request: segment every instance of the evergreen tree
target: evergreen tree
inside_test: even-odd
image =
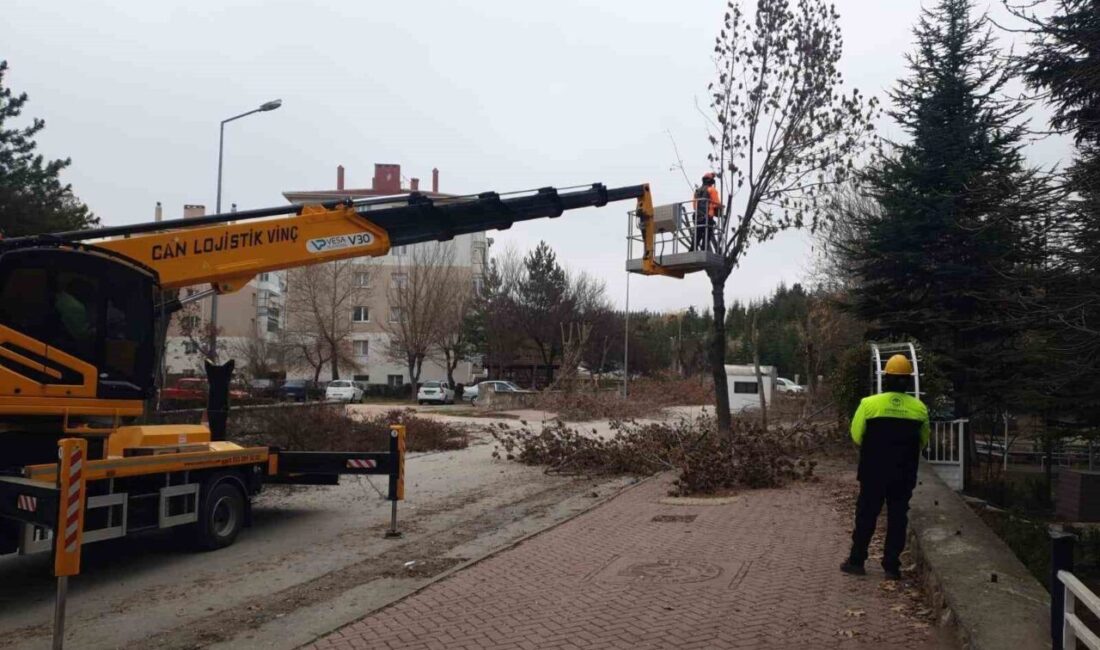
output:
[[[4,83],[4,74],[8,69],[7,61],[0,61],[0,232],[6,237],[10,237],[90,228],[99,225],[99,220],[73,194],[70,185],[61,183],[59,173],[70,165],[70,159],[45,161],[42,155],[36,153],[35,135],[45,127],[44,121],[36,118],[28,127],[11,127],[11,122],[20,116],[28,98],[25,92],[16,96]]]
[[[518,287],[517,303],[520,326],[537,350],[545,369],[547,384],[553,381],[553,364],[561,352],[561,336],[560,325],[569,311],[567,300],[569,285],[566,272],[557,261],[555,252],[543,241],[524,258],[525,274]]]
[[[1041,92],[1054,109],[1051,125],[1056,131],[1072,134],[1077,148],[1076,157],[1065,175],[1069,198],[1064,204],[1069,224],[1060,254],[1053,258],[1056,282],[1050,283],[1055,304],[1051,305],[1057,329],[1057,346],[1065,355],[1069,376],[1073,378],[1060,393],[1077,415],[1084,415],[1094,422],[1100,420],[1100,405],[1095,398],[1100,389],[1100,259],[1100,0],[1057,0],[1048,16],[1039,17],[1025,9],[1009,6],[1017,15],[1027,21],[1032,38],[1030,50],[1019,60],[1029,87]]]
[[[871,337],[915,339],[940,357],[952,382],[956,415],[970,415],[972,409],[998,409],[1017,385],[1018,369],[1006,374],[1030,355],[1025,323],[1006,312],[1020,294],[1033,290],[1020,274],[1041,263],[1043,248],[1033,225],[1049,207],[1050,191],[1043,175],[1027,167],[1021,153],[1024,130],[1019,118],[1026,106],[1001,95],[1011,76],[1003,67],[985,15],[975,17],[970,0],[941,0],[934,9],[924,9],[915,30],[916,50],[907,57],[910,74],[893,90],[891,115],[910,137],[906,143],[886,143],[866,176],[867,186],[882,210],[866,217],[845,251],[852,274],[858,278],[851,302],[856,315],[872,324]]]

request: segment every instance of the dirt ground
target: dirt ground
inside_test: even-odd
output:
[[[210,647],[257,648],[294,648],[415,590],[442,572],[564,520],[630,484],[632,479],[595,480],[547,475],[540,469],[491,459],[492,444],[484,432],[487,419],[452,416],[428,407],[417,410],[470,426],[475,433],[473,444],[466,450],[410,455],[407,465],[407,499],[399,507],[399,527],[406,537],[389,541],[382,536],[389,523],[389,503],[380,498],[386,483],[378,477],[347,478],[336,487],[272,486],[256,499],[253,526],[245,530],[234,546],[211,553],[194,553],[167,531],[86,546],[82,574],[70,580],[67,647],[89,649],[148,647],[175,649]],[[0,557],[0,648],[49,648],[54,585],[48,556]],[[522,417],[533,425],[550,414],[520,413],[500,417],[511,423]],[[364,405],[351,408],[364,411],[379,407]]]

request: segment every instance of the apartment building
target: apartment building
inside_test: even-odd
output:
[[[352,346],[358,369],[350,372],[342,371],[340,376],[375,384],[401,385],[411,382],[406,364],[394,360],[388,353],[390,337],[386,330],[386,320],[401,318],[389,303],[390,290],[407,280],[407,266],[417,246],[434,246],[434,242],[412,246],[395,246],[387,256],[357,260],[353,275],[355,285],[364,289],[345,314],[351,325]],[[405,181],[399,164],[375,164],[369,187],[349,187],[345,185],[345,168],[341,165],[336,168],[336,189],[283,192],[283,196],[292,203],[307,203],[341,199],[355,199],[401,195],[418,191],[430,197],[449,196],[439,192],[439,170],[432,169],[431,189],[421,188],[420,179],[413,177]],[[454,263],[475,287],[482,281],[486,272],[489,240],[484,232],[456,236],[449,245],[454,246]],[[456,382],[471,384],[482,371],[479,363],[472,360],[461,362],[454,373]],[[435,360],[425,360],[420,381],[446,378],[445,368]],[[287,376],[307,377],[308,372],[302,369],[291,369]],[[326,369],[320,376],[329,378],[330,372]],[[293,292],[295,287],[289,286],[286,291]]]

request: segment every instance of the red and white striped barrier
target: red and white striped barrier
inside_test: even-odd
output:
[[[18,509],[33,513],[37,511],[37,498],[32,496],[24,495],[18,495],[17,504]]]
[[[85,482],[83,477],[87,446],[87,442],[82,439],[67,438],[59,441],[61,449],[58,476],[59,500],[59,513],[55,536],[55,574],[60,577],[79,574],[85,497]]]
[[[80,523],[82,516],[83,505],[82,492],[84,487],[82,482],[83,460],[83,451],[78,447],[74,447],[70,452],[70,459],[68,471],[68,493],[64,495],[66,516],[64,523],[64,535],[63,540],[66,553],[72,553],[76,550],[79,543]]]
[[[377,462],[372,459],[347,459],[347,467],[350,469],[372,469],[377,467]]]

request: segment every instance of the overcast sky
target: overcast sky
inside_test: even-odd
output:
[[[64,178],[108,226],[152,219],[155,202],[163,202],[166,217],[179,218],[184,203],[215,204],[218,122],[278,97],[285,103],[278,111],[250,116],[227,126],[223,206],[236,202],[241,209],[282,204],[284,190],[334,189],[337,163],[346,166],[347,186],[369,187],[374,163],[400,163],[404,175],[429,184],[433,166],[441,170],[441,191],[469,193],[603,182],[611,186],[651,182],[658,203],[689,199],[668,135],[674,136],[693,183],[706,169],[707,146],[703,122],[695,108],[714,72],[710,56],[725,4],[722,0],[664,2],[628,0],[339,2],[235,0],[79,1],[5,0],[0,33],[0,57],[9,60],[8,86],[31,95],[25,115],[47,120],[38,142],[44,155],[74,159]],[[518,225],[508,232],[489,233],[498,246],[530,247],[546,239],[570,268],[587,270],[606,280],[611,297],[621,306],[625,290],[626,202]],[[842,68],[849,85],[881,97],[901,74],[920,4],[914,0],[838,0],[846,49]],[[789,233],[751,251],[729,281],[726,300],[759,298],[781,282],[796,283],[806,272],[810,247],[806,235]],[[700,274],[684,280],[633,277],[630,307],[662,310],[709,304],[709,282]],[[1031,149],[1035,162],[1052,165],[1066,154],[1064,143],[1045,141]],[[882,133],[899,135],[884,122]]]

